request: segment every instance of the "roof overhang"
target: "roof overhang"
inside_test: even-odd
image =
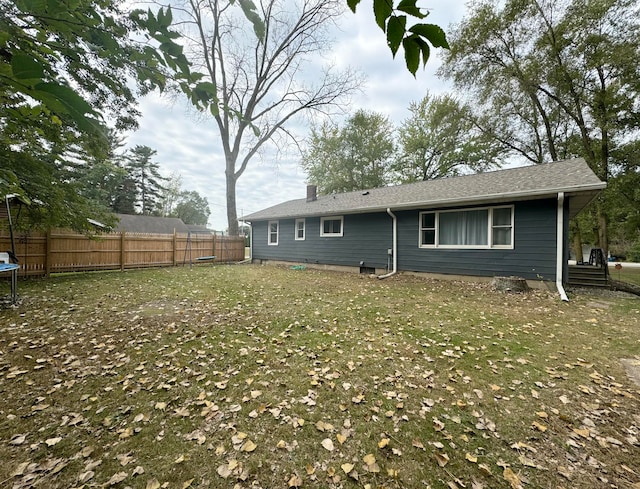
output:
[[[428,209],[450,208],[508,202],[537,200],[549,198],[555,199],[560,192],[570,198],[570,218],[574,217],[591,202],[606,186],[606,182],[599,182],[591,185],[583,185],[523,192],[518,191],[495,194],[489,194],[459,198],[429,200],[401,203],[393,205],[369,205],[355,206],[347,209],[339,210],[333,209],[329,210],[315,209],[306,210],[301,207],[297,215],[281,214],[274,214],[267,217],[254,219],[244,218],[246,222],[252,222],[268,220],[343,215],[384,212],[388,209],[397,210]]]

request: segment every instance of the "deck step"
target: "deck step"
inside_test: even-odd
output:
[[[586,265],[570,265],[569,267],[567,281],[568,285],[587,287],[608,287],[608,280],[606,272],[606,269],[594,266]]]

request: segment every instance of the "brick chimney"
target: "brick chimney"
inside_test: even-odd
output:
[[[307,185],[307,191],[306,202],[312,202],[317,200],[317,185]]]

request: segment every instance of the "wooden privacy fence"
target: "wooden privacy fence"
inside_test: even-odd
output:
[[[162,267],[184,265],[199,263],[198,258],[215,256],[215,262],[229,263],[242,261],[245,257],[244,237],[217,236],[210,234],[157,234],[119,233],[102,234],[94,238],[64,230],[53,230],[46,233],[14,233],[15,248],[20,265],[19,276],[43,276],[53,273],[104,270],[121,270],[150,267]],[[0,231],[0,252],[12,249],[8,231]]]

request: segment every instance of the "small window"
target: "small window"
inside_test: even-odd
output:
[[[420,245],[423,246],[435,246],[435,237],[436,231],[435,224],[436,214],[433,212],[429,212],[427,213],[421,213],[421,219],[420,234],[421,238]]]
[[[342,216],[338,217],[325,217],[321,218],[320,235],[324,237],[339,237],[343,236],[343,217]]]
[[[512,219],[512,207],[504,207],[502,208],[494,208],[492,211],[492,245],[495,247],[511,247],[512,243],[512,232],[513,228]]]
[[[278,245],[279,226],[279,222],[277,221],[269,221],[268,226],[268,244],[271,245]]]
[[[295,224],[295,240],[305,240],[305,219],[296,219]]]

